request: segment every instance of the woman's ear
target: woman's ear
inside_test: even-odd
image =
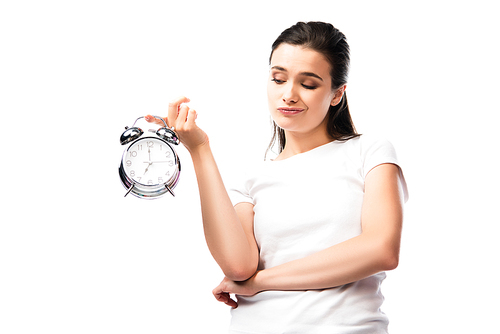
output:
[[[331,102],[331,106],[335,106],[340,103],[341,100],[346,89],[346,85],[344,85],[337,89]]]

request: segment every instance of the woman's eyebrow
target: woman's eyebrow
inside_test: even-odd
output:
[[[312,72],[300,72],[299,75],[308,76],[316,78],[322,81],[324,80],[318,75]],[[273,69],[280,71],[286,72],[288,71],[284,68],[280,66],[274,66],[270,68]]]

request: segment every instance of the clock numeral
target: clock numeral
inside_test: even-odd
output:
[[[147,144],[148,147],[152,148],[154,144],[154,142],[150,141],[148,141]]]
[[[136,157],[137,156],[137,152],[135,151],[131,151],[130,153],[130,157]]]
[[[129,167],[132,165],[132,162],[129,160],[126,161],[126,166]]]
[[[130,176],[133,177],[135,177],[135,171],[133,170],[130,171]]]
[[[170,171],[167,171],[165,174],[165,176],[170,177]]]
[[[171,152],[169,151],[167,151],[166,154],[166,158],[169,158],[171,156]]]
[[[152,180],[148,180],[148,185],[153,185],[153,181]]]
[[[162,177],[158,177],[158,183],[163,183],[164,182]]]
[[[168,164],[170,167],[174,166],[174,161],[172,160],[168,162]]]
[[[137,149],[140,150],[142,150],[143,146],[142,148],[142,144],[138,144],[140,145],[137,145]]]

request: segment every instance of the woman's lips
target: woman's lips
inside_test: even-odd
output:
[[[304,111],[304,109],[302,108],[283,107],[280,107],[276,109],[284,115],[292,115],[300,113]]]

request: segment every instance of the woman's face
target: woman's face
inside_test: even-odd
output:
[[[271,115],[276,124],[287,132],[307,135],[317,131],[326,131],[326,116],[330,105],[336,105],[341,99],[344,87],[336,91],[332,91],[330,71],[330,65],[323,55],[313,50],[299,46],[287,44],[281,44],[274,52],[271,59],[271,67],[268,85],[268,102]]]

